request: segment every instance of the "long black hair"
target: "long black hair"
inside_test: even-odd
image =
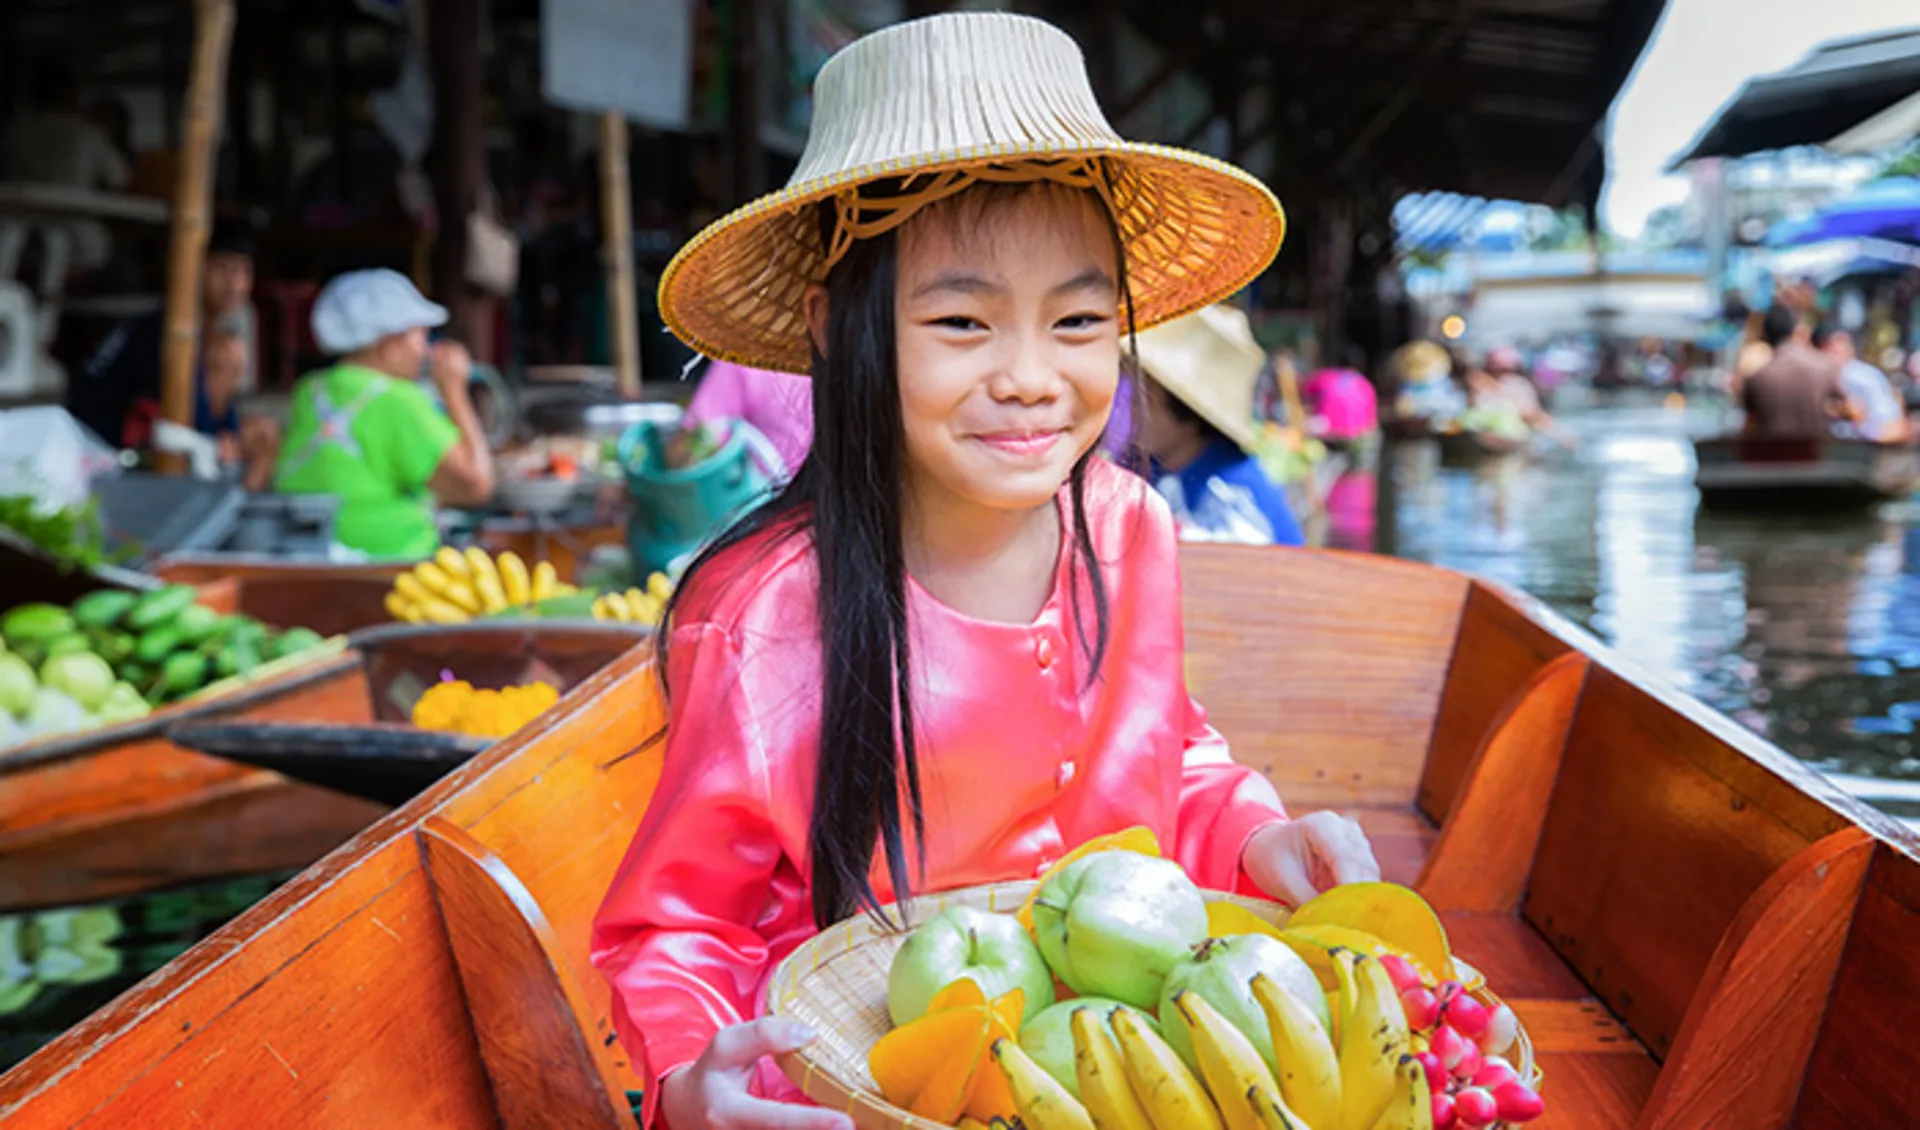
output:
[[[818,567],[822,686],[819,751],[808,837],[814,921],[821,929],[859,910],[888,919],[868,877],[876,848],[882,849],[895,898],[905,898],[912,889],[905,834],[911,829],[917,871],[924,873],[924,816],[914,720],[902,521],[905,450],[895,331],[897,238],[891,233],[855,241],[827,277],[828,319],[824,356],[816,350],[812,366],[813,445],[791,480],[695,556],[662,620],[671,626],[680,600],[717,556],[765,532],[777,540],[809,533]],[[1076,463],[1069,478],[1072,529],[1069,589],[1078,625],[1083,573],[1093,609],[1094,633],[1079,632],[1096,676],[1110,637],[1106,588],[1093,545],[1083,503],[1091,450]],[[966,190],[969,206],[985,209],[1035,185],[982,184]],[[1120,291],[1131,337],[1132,316],[1122,246],[1114,229]],[[670,632],[664,629],[655,638],[663,679]],[[826,204],[820,217],[824,243],[835,221]],[[897,182],[864,188],[877,196],[901,191]]]

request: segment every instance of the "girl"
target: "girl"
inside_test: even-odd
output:
[[[767,974],[805,937],[854,913],[886,914],[895,897],[1037,874],[1087,837],[1145,824],[1203,886],[1264,891],[1296,902],[1333,883],[1378,876],[1358,826],[1326,813],[1289,822],[1265,777],[1236,764],[1184,687],[1175,544],[1169,513],[1141,480],[1092,456],[1114,398],[1123,334],[1202,306],[1245,285],[1275,254],[1284,223],[1272,196],[1245,174],[1202,157],[1120,141],[1100,117],[1073,41],[1039,20],[967,13],[909,22],[856,41],[820,72],[809,147],[789,188],[716,223],[687,246],[662,278],[662,309],[678,334],[704,353],[760,368],[811,372],[815,442],[793,481],[694,562],[660,636],[669,713],[659,786],[594,926],[593,959],[614,987],[616,1028],[645,1079],[646,1126],[851,1128],[845,1114],[806,1107],[766,1056],[802,1047],[812,1034],[760,1016]]]

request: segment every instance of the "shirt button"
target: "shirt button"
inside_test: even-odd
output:
[[[1054,658],[1054,648],[1049,638],[1043,636],[1038,639],[1035,649],[1035,655],[1038,665],[1043,669],[1051,668]]]
[[[1063,762],[1059,767],[1056,773],[1056,786],[1064,789],[1075,777],[1077,770],[1076,763],[1070,759]]]

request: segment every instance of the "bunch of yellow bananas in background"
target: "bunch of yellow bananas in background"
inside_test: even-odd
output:
[[[648,579],[645,589],[631,588],[623,592],[606,593],[593,601],[592,612],[595,619],[658,626],[666,605],[675,590],[671,581],[663,572],[654,572]]]
[[[530,572],[518,555],[507,551],[496,559],[474,546],[462,551],[444,546],[431,559],[396,577],[393,589],[385,597],[385,607],[396,619],[411,623],[457,623],[579,592],[575,586],[561,583],[551,562],[541,562]]]
[[[1251,986],[1271,1024],[1282,1070],[1278,1078],[1247,1036],[1196,992],[1183,991],[1172,1000],[1192,1034],[1197,1071],[1182,1059],[1161,1036],[1126,1008],[1104,1016],[1087,1007],[1072,1015],[1078,1098],[1011,1041],[998,1040],[992,1050],[1027,1130],[1433,1130],[1433,1114],[1426,1069],[1409,1053],[1410,1033],[1392,982],[1377,960],[1346,949],[1334,954],[1340,985],[1335,1007],[1335,1034],[1330,1036],[1318,1018],[1262,974]]]

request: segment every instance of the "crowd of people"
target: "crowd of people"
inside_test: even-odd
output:
[[[1801,440],[1838,436],[1887,443],[1905,442],[1913,436],[1903,399],[1885,373],[1857,356],[1852,337],[1846,330],[1803,316],[1785,303],[1777,303],[1765,313],[1758,340],[1739,352],[1733,375],[1732,396],[1744,411],[1743,434],[1759,438]]]

